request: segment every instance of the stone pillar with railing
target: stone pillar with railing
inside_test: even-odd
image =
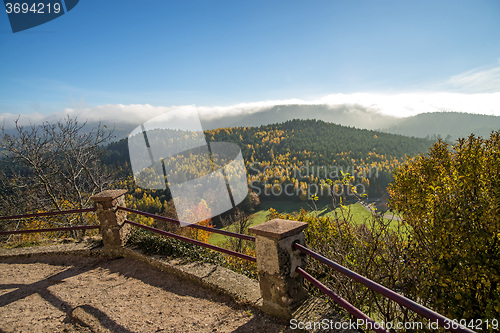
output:
[[[299,274],[295,272],[296,266],[305,267],[306,261],[306,257],[299,251],[293,249],[292,245],[297,242],[305,246],[305,236],[303,230],[307,227],[307,223],[280,219],[275,219],[249,228],[249,232],[256,235],[256,251],[257,265],[261,295],[263,299],[262,310],[267,313],[285,319],[291,319],[295,309],[300,306],[308,296],[308,294],[304,287],[302,278]]]
[[[95,204],[97,218],[100,224],[100,230],[102,237],[104,248],[109,252],[116,252],[118,253],[125,243],[130,231],[130,226],[124,223],[127,213],[123,211],[118,210],[117,206],[125,206],[125,199],[124,194],[128,191],[124,190],[105,190],[91,197]]]

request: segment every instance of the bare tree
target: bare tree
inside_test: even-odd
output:
[[[103,145],[109,141],[112,136],[112,131],[108,131],[99,124],[96,128],[89,130],[84,129],[86,124],[69,117],[54,123],[45,123],[35,126],[24,127],[19,124],[19,119],[15,121],[15,134],[8,134],[3,125],[0,134],[0,188],[2,195],[0,206],[4,214],[23,212],[47,211],[85,208],[90,206],[90,197],[106,188],[111,179],[102,163],[101,157],[104,153]],[[86,218],[82,215],[72,219],[68,217],[62,224],[71,225],[75,222],[87,224]]]
[[[251,222],[243,211],[237,210],[227,218],[222,220],[224,227],[229,231],[241,234],[248,234],[248,227],[250,226]],[[230,249],[239,252],[245,253],[249,246],[248,241],[243,240],[239,238],[231,237],[226,237],[226,246]]]

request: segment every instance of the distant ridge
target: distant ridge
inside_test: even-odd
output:
[[[280,123],[295,119],[315,119],[341,125],[363,129],[375,130],[387,133],[422,138],[434,138],[439,137],[453,141],[461,137],[466,137],[473,133],[478,136],[489,137],[491,131],[500,130],[500,116],[494,116],[454,112],[442,112],[424,113],[409,117],[402,118],[386,115],[361,105],[350,104],[333,107],[326,105],[278,105],[251,112],[218,116],[213,116],[209,114],[201,114],[200,117],[203,129],[208,130],[231,127],[252,127]],[[128,136],[131,131],[140,124],[130,124],[119,120],[113,122],[107,121],[102,122],[109,129],[114,129],[115,140],[119,140]],[[84,128],[89,130],[96,127],[98,123],[88,122]],[[14,134],[15,130],[6,127],[7,133]]]
[[[341,125],[355,127],[363,129],[376,129],[396,125],[399,118],[379,113],[360,105],[353,104],[334,107],[326,105],[279,105],[271,107],[251,113],[228,115],[223,117],[211,119],[206,116],[202,117],[202,124],[204,129],[208,130],[227,127],[252,127],[280,123],[295,119],[316,119]]]
[[[225,116],[221,118],[209,119],[202,119],[202,124],[205,130],[228,127],[252,127],[277,123],[295,119],[314,119],[357,128],[375,130],[393,134],[423,138],[434,138],[439,137],[453,141],[461,137],[466,137],[473,133],[477,136],[489,137],[491,131],[500,130],[500,116],[494,116],[454,112],[442,112],[424,113],[409,117],[401,118],[382,114],[359,105],[347,105],[336,107],[332,107],[325,105],[279,105],[253,113]]]
[[[432,138],[439,136],[444,139],[448,137],[449,140],[456,140],[459,138],[467,137],[472,133],[477,136],[488,137],[492,131],[496,131],[500,130],[500,117],[496,116],[483,115],[454,112],[436,112],[434,113],[425,113],[410,117],[400,119],[396,124],[386,128],[382,128],[381,130],[388,133],[425,138],[426,137]]]

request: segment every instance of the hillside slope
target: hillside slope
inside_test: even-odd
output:
[[[381,195],[392,178],[392,172],[405,161],[408,155],[413,156],[426,152],[432,141],[424,139],[407,137],[370,130],[354,128],[316,120],[293,120],[280,123],[256,127],[238,127],[222,128],[205,131],[207,142],[234,142],[240,147],[246,164],[249,184],[263,190],[270,186],[291,184],[297,191],[297,196],[308,189],[312,184],[323,185],[326,178],[340,178],[341,171],[353,175],[357,183],[363,184],[371,195]],[[125,166],[129,164],[127,143],[125,139],[107,146],[106,163]],[[174,167],[187,177],[198,177],[200,172],[196,160],[189,165],[179,165]]]
[[[431,138],[439,136],[443,139],[447,137],[453,141],[461,137],[467,137],[472,133],[477,136],[488,137],[492,131],[500,130],[500,117],[494,116],[471,114],[455,112],[438,112],[434,113],[426,113],[417,115],[412,117],[402,118],[393,125],[389,127],[383,128],[384,132],[424,138],[427,137]]]

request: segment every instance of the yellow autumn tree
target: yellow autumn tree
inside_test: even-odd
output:
[[[431,147],[427,156],[421,155],[413,159],[398,169],[390,189],[392,207],[401,213],[405,222],[410,226],[411,234],[408,246],[406,262],[411,272],[408,279],[407,287],[436,311],[443,313],[451,318],[478,319],[499,318],[500,312],[500,133],[495,131],[488,140],[472,136],[460,140],[452,147],[440,141]]]

